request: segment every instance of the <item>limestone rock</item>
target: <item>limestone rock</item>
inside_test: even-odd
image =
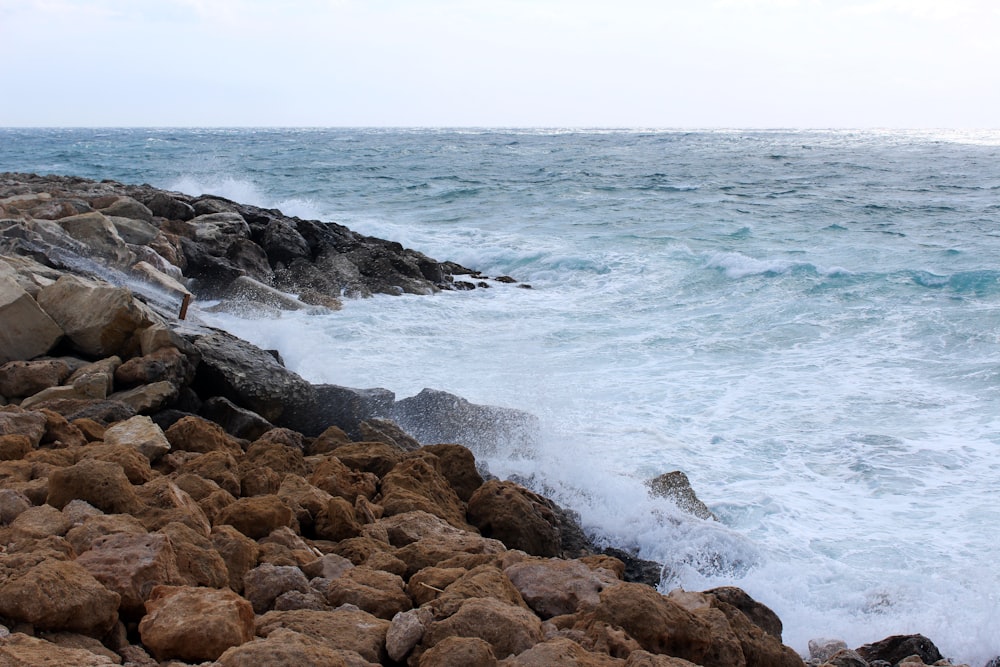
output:
[[[137,495],[144,505],[136,515],[142,521],[149,531],[154,531],[174,521],[182,523],[204,535],[208,535],[210,531],[210,524],[206,516],[194,499],[167,477],[158,477],[137,488]]]
[[[17,516],[10,524],[10,535],[12,539],[25,538],[40,539],[50,536],[64,536],[70,527],[69,523],[64,514],[50,505],[43,505],[28,508]]]
[[[430,453],[437,458],[439,470],[449,482],[461,500],[468,502],[474,493],[484,482],[477,468],[474,455],[467,447],[456,444],[436,444],[423,447],[420,452]]]
[[[227,566],[210,539],[182,523],[172,522],[159,529],[158,533],[166,536],[175,550],[178,570],[184,583],[191,586],[201,586],[215,588],[222,588],[228,586],[229,578]]]
[[[704,591],[705,594],[711,595],[720,601],[733,606],[743,613],[750,621],[769,634],[781,641],[783,628],[780,618],[768,607],[750,597],[745,591],[736,587],[720,587]]]
[[[278,629],[265,638],[259,638],[247,643],[229,649],[218,658],[218,664],[222,667],[287,667],[313,665],[328,667],[350,667],[339,652],[320,640],[287,629]]]
[[[310,591],[309,583],[304,574],[298,567],[288,566],[278,566],[265,563],[247,572],[244,576],[244,595],[251,603],[255,612],[261,614],[271,609],[275,600],[284,593],[294,590],[305,593]]]
[[[676,503],[677,507],[687,513],[702,519],[717,519],[714,515],[702,501],[696,495],[686,475],[681,471],[675,471],[662,474],[647,482],[651,495],[669,499]]]
[[[231,525],[244,534],[253,539],[257,539],[267,536],[272,531],[280,527],[293,525],[294,518],[290,508],[275,494],[241,498],[222,510],[216,518],[216,525],[223,524]]]
[[[258,618],[256,623],[257,635],[267,637],[281,629],[291,630],[322,642],[332,649],[354,651],[370,662],[380,663],[384,657],[386,636],[390,622],[376,617],[366,612],[346,609],[340,609],[332,611],[297,610],[287,611],[271,611]]]
[[[115,463],[90,459],[85,459],[70,467],[56,470],[49,476],[47,502],[60,509],[72,500],[80,499],[107,513],[132,513],[139,509],[140,502],[121,465]]]
[[[389,620],[398,613],[412,609],[412,603],[405,591],[403,581],[399,576],[363,566],[348,569],[339,577],[332,580],[327,587],[325,593],[328,602],[333,606],[339,606],[343,604],[352,604],[377,617]]]
[[[407,564],[406,576],[411,576],[418,571],[426,567],[435,566],[447,560],[466,555],[496,555],[507,550],[500,541],[469,533],[461,532],[456,534],[446,535],[445,534],[418,540],[397,550],[395,555]]]
[[[218,425],[196,416],[187,416],[179,420],[169,427],[164,433],[172,448],[176,450],[204,453],[219,451],[227,452],[234,455],[242,455],[243,451],[239,443],[229,435]]]
[[[189,204],[163,191],[157,191],[143,201],[153,215],[171,220],[180,220],[184,221],[192,219],[195,215],[193,207]]]
[[[107,514],[100,513],[86,517],[81,521],[75,523],[66,534],[66,538],[77,554],[81,554],[93,548],[94,544],[102,537],[122,533],[138,536],[144,536],[147,532],[143,524],[137,519],[127,514]],[[70,503],[64,508],[64,512],[74,504]]]
[[[0,408],[0,435],[22,435],[28,438],[33,449],[38,446],[45,434],[47,419],[43,413],[32,411],[28,411],[16,406],[5,406]]]
[[[31,503],[23,493],[10,489],[0,489],[0,525],[7,525],[14,521],[19,515],[31,507]]]
[[[145,205],[128,196],[119,196],[110,204],[99,209],[105,216],[113,216],[142,221],[149,223],[153,223],[153,212]]]
[[[236,459],[229,450],[217,450],[202,454],[187,462],[180,467],[179,472],[190,473],[214,482],[221,488],[235,497],[239,497],[241,489],[238,464]]]
[[[119,366],[114,372],[114,379],[117,386],[124,388],[166,380],[179,387],[190,383],[194,376],[195,367],[186,355],[174,347],[162,347],[151,353],[130,359]]]
[[[357,472],[350,469],[335,456],[327,456],[317,465],[308,479],[311,484],[333,496],[339,496],[353,503],[360,496],[370,499],[375,496],[378,484],[378,479],[374,474]]]
[[[58,386],[69,377],[71,370],[69,365],[65,360],[57,359],[45,359],[34,361],[10,361],[0,366],[0,395],[10,398],[31,396],[46,388]],[[8,320],[4,318],[4,329],[8,327]],[[0,350],[4,344],[0,341]],[[17,320],[10,320],[11,324]]]
[[[329,497],[325,503],[316,514],[314,520],[313,531],[318,538],[336,541],[345,540],[360,535],[361,527],[356,518],[353,505],[341,497]]]
[[[38,303],[45,311],[62,329],[76,348],[85,354],[97,357],[106,356],[119,353],[132,338],[136,331],[151,324],[154,320],[149,311],[136,303],[128,289],[115,287],[70,275],[64,275],[55,283],[41,290],[38,295]]]
[[[134,448],[151,462],[155,462],[171,449],[170,443],[161,428],[147,416],[136,416],[129,419],[115,424],[106,430],[103,437],[104,442],[109,445],[124,445]]]
[[[124,613],[140,615],[144,612],[144,604],[154,586],[160,584],[182,585],[186,583],[177,566],[176,553],[170,540],[165,535],[151,534],[118,533],[97,538],[90,549],[80,554],[75,561],[103,585],[121,596],[121,609]]]
[[[150,467],[149,460],[135,449],[126,445],[114,444],[93,444],[83,449],[81,460],[92,459],[114,463],[120,465],[130,483],[134,485],[142,485],[154,478],[157,474]]]
[[[444,476],[439,473],[434,465],[421,458],[413,458],[401,462],[383,477],[381,481],[382,499],[380,503],[388,516],[416,510],[422,510],[443,518],[457,528],[468,529],[463,504]]]
[[[107,589],[76,562],[47,559],[31,568],[0,583],[0,616],[32,624],[39,629],[64,630],[99,636],[111,629],[118,620],[119,595]]]
[[[454,636],[479,638],[489,643],[496,656],[503,658],[520,653],[541,641],[543,637],[541,622],[534,614],[523,608],[506,604],[500,601],[488,598],[473,598],[464,601],[454,614],[443,620],[433,623],[427,631],[421,645],[426,648],[431,648],[448,637]]]
[[[31,440],[28,436],[20,434],[11,434],[7,435],[0,435],[0,460],[18,460],[22,459],[30,452],[34,449]]]
[[[589,652],[572,640],[562,637],[557,637],[537,644],[529,649],[513,657],[504,660],[499,663],[502,667],[621,667],[625,666],[625,660],[600,653]]]
[[[242,593],[244,589],[244,578],[248,572],[256,566],[258,561],[259,547],[256,542],[247,537],[231,526],[225,525],[216,525],[212,530],[210,537],[213,545],[226,565],[229,587],[237,593]]]
[[[460,608],[464,601],[473,598],[490,598],[514,606],[529,610],[528,606],[507,575],[498,567],[492,564],[484,564],[467,570],[451,583],[446,586],[433,605],[438,615],[450,615]]]
[[[105,655],[99,655],[86,649],[59,646],[54,643],[20,633],[14,633],[0,639],[0,665],[42,667],[65,667],[69,665],[76,667],[105,667],[111,665],[120,664]]]
[[[174,403],[179,395],[179,389],[174,383],[167,381],[160,381],[140,386],[133,389],[117,392],[108,397],[111,401],[119,402],[129,406],[137,413],[150,413],[158,411]]]
[[[217,660],[228,648],[241,645],[254,638],[254,616],[251,604],[230,590],[190,587],[156,586],[152,591],[146,604],[147,612],[138,626],[143,643],[160,660],[175,658],[190,662]]]
[[[335,456],[351,469],[372,473],[381,478],[391,471],[403,458],[403,451],[396,447],[382,442],[357,442],[343,445],[334,450]]]
[[[11,278],[0,274],[0,320],[5,324],[0,329],[0,364],[15,360],[29,360],[46,353],[54,347],[63,336],[63,330],[39,305],[36,300]],[[0,394],[7,396],[4,390],[0,390]]]
[[[421,655],[418,663],[419,667],[467,667],[473,665],[480,667],[492,667],[498,664],[493,648],[489,642],[477,637],[450,636],[444,639]]]
[[[468,507],[468,519],[484,536],[499,539],[509,548],[522,550],[532,555],[549,557],[560,556],[561,543],[557,517],[545,499],[513,482],[491,480],[480,487],[470,499]]]
[[[583,608],[590,608],[600,603],[601,590],[620,582],[609,572],[592,569],[580,561],[551,559],[547,560],[529,559],[507,567],[505,573],[528,605],[543,619],[564,614],[572,614]]]

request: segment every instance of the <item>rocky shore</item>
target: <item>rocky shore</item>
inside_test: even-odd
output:
[[[144,186],[22,174],[0,174],[0,665],[166,665],[483,666],[776,667],[804,665],[803,658],[782,643],[782,623],[772,611],[737,588],[658,593],[659,567],[624,552],[598,549],[564,508],[516,483],[490,478],[467,446],[483,450],[500,440],[530,440],[535,419],[518,411],[478,405],[432,389],[402,401],[386,390],[312,385],[283,367],[279,356],[189,318],[192,299],[217,299],[220,308],[336,309],[344,297],[517,286],[507,277],[496,278],[328,223],[308,221],[210,196],[194,197]],[[911,634],[852,649],[831,639],[811,643],[808,664],[835,667],[948,664],[928,638]],[[680,473],[659,479],[650,487],[711,520]]]

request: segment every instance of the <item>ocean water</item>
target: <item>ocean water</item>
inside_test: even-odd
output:
[[[324,316],[293,313],[272,320],[200,315],[262,346],[279,348],[288,366],[313,382],[387,387],[403,398],[430,386],[485,403],[531,410],[543,423],[536,449],[479,453],[496,475],[515,475],[580,513],[584,527],[602,540],[666,564],[664,589],[738,585],[775,610],[783,620],[785,642],[804,654],[810,637],[837,637],[854,646],[898,633],[925,633],[948,655],[978,667],[1000,652],[1000,500],[1000,132],[427,130],[203,130],[126,129],[120,130],[0,130],[0,170],[57,173],[149,184],[194,194],[213,193],[304,217],[331,220],[494,275],[508,274],[533,286],[348,301],[342,311]],[[643,480],[679,468],[719,520],[707,522],[682,515],[668,500],[649,498]]]

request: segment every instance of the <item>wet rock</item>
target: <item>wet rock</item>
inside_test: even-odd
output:
[[[780,618],[768,607],[750,597],[745,591],[736,587],[720,587],[704,591],[705,594],[712,595],[718,600],[734,607],[744,614],[750,621],[767,633],[781,640],[783,627]]]
[[[254,441],[275,426],[253,411],[241,408],[228,399],[221,397],[212,397],[205,401],[199,412],[201,416],[223,427],[226,432],[235,437]]]
[[[307,402],[299,406],[287,416],[286,425],[309,436],[318,436],[331,426],[336,426],[353,438],[361,438],[360,424],[364,421],[386,416],[391,411],[395,396],[391,391],[377,388],[369,389],[356,389],[334,385],[324,384],[312,386],[312,395]]]
[[[146,604],[147,613],[139,624],[139,631],[144,645],[161,661],[173,658],[191,662],[216,660],[228,649],[252,640],[254,636],[254,615],[250,603],[229,590],[190,587],[156,586],[152,591]]]
[[[717,519],[714,515],[702,501],[696,495],[685,473],[678,471],[674,471],[662,474],[655,478],[647,481],[651,495],[669,499],[676,503],[677,507],[687,513],[702,519]]]
[[[522,550],[532,555],[548,557],[558,556],[562,550],[557,517],[544,499],[516,483],[491,480],[480,487],[470,499],[468,506],[468,520],[486,537],[498,539],[509,548]]]
[[[822,663],[822,667],[870,667],[870,663],[862,658],[856,651],[847,648],[843,648],[828,656]],[[886,665],[891,664],[883,661],[881,665]]]
[[[140,386],[133,389],[114,393],[107,398],[111,401],[122,403],[130,407],[137,413],[142,413],[146,414],[158,411],[173,404],[179,396],[179,388],[170,381],[159,381],[149,384]]]
[[[404,451],[414,451],[420,448],[420,443],[406,433],[393,421],[374,417],[360,423],[358,427],[362,441],[371,442],[382,442]]]
[[[122,267],[128,266],[135,262],[135,257],[128,249],[125,243],[110,220],[100,212],[93,211],[85,213],[59,218],[56,222],[70,237],[86,245],[91,254],[95,254],[113,266]]]
[[[856,649],[857,653],[865,660],[869,662],[881,660],[894,664],[911,655],[917,655],[926,664],[932,664],[942,659],[940,652],[931,640],[920,634],[912,635],[894,635],[877,642],[867,644]]]

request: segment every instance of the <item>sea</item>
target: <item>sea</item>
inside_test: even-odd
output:
[[[545,129],[131,129],[0,129],[0,171],[52,173],[148,184],[193,195],[209,193],[307,218],[335,222],[495,276],[510,275],[532,289],[499,284],[487,289],[347,300],[340,312],[234,316],[195,308],[192,314],[282,355],[287,366],[312,382],[392,389],[400,399],[434,387],[481,403],[527,410],[540,418],[541,430],[531,447],[500,445],[477,455],[498,477],[517,479],[579,513],[582,526],[598,541],[664,564],[663,591],[737,585],[779,613],[786,643],[805,655],[810,638],[839,638],[854,647],[895,634],[924,633],[949,657],[979,667],[1000,652],[1000,217],[1000,131]],[[649,491],[645,481],[673,470],[683,471],[717,520],[696,519]]]

